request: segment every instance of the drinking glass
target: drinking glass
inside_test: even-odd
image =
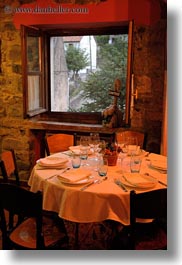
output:
[[[72,158],[71,162],[72,160],[72,167],[75,168],[79,168],[81,163],[81,160],[79,155],[73,155]]]
[[[98,154],[100,154],[104,155],[105,153],[106,146],[106,142],[104,140],[100,140],[98,144],[98,151],[97,149]]]
[[[98,172],[99,176],[103,177],[107,175],[108,167],[108,160],[104,158],[100,160],[98,166]]]
[[[135,155],[137,154],[138,146],[138,142],[136,137],[127,137],[126,140],[127,153],[130,155]]]
[[[88,156],[89,148],[90,150],[89,146],[89,142],[90,138],[89,136],[81,136],[80,139],[80,159],[83,160],[87,160]],[[86,164],[87,163],[82,163],[82,166],[85,166]]]
[[[100,140],[99,133],[90,133],[90,143],[89,143],[92,149],[93,149],[93,152],[95,155],[98,150],[99,142]]]
[[[140,171],[142,159],[140,157],[136,156],[131,156],[130,165],[130,166],[131,173],[139,173]]]
[[[123,164],[123,162],[127,155],[126,153],[121,153],[121,151],[118,157],[118,161],[120,162],[121,170],[118,171],[118,173],[124,173]]]
[[[124,133],[119,133],[116,140],[118,145],[118,150],[121,152],[126,153],[127,152],[126,147],[126,138]]]

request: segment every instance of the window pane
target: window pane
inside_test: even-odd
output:
[[[116,35],[105,35],[83,36],[51,37],[50,43],[51,65],[51,111],[82,112],[100,112],[113,103],[114,99],[109,94],[109,90],[114,90],[114,83],[115,79],[121,79],[121,92],[118,101],[119,107],[124,113],[125,106],[126,84],[127,66],[128,38],[128,34],[118,34]]]
[[[40,38],[36,36],[28,36],[27,39],[27,62],[28,72],[39,72],[40,70],[40,60],[39,56],[40,50],[39,44],[40,46]]]
[[[28,100],[29,98],[28,105],[28,111],[32,111],[40,108],[41,107],[40,96],[40,77],[35,75],[36,76],[28,76]]]

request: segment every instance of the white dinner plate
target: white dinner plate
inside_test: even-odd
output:
[[[43,169],[45,170],[48,169],[46,170],[51,169],[66,169],[67,167],[67,165],[65,164],[53,166],[44,166],[39,163],[37,163],[37,165],[36,169],[40,169],[44,170]]]
[[[69,149],[74,153],[78,155],[80,155],[80,146],[79,145],[77,146],[70,146]],[[89,155],[93,154],[92,150],[90,149],[89,148],[88,153]]]
[[[49,156],[51,157],[48,157],[42,158],[37,161],[37,163],[40,167],[51,168],[65,168],[66,166],[66,162],[67,164],[68,160],[67,158],[57,157]]]
[[[152,168],[160,170],[167,171],[167,162],[165,161],[151,161],[150,165]]]
[[[134,156],[143,156],[146,152],[147,151],[141,149],[135,154],[134,155]],[[132,153],[127,153],[128,157],[129,156],[133,155]]]
[[[137,173],[126,173],[124,174],[125,178],[127,179],[124,179],[124,177],[120,177],[121,182],[126,186],[131,188],[138,189],[150,189],[155,187],[157,183],[157,179],[156,179],[152,177]]]
[[[87,184],[93,181],[92,179],[86,178],[88,179],[83,179],[79,181],[75,182],[69,182],[65,180],[60,179],[58,175],[57,177],[58,179],[62,184],[72,186],[77,186]]]

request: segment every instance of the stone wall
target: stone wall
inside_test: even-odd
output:
[[[6,14],[0,13],[0,17],[1,61],[0,84],[0,91],[1,95],[0,100],[0,153],[4,150],[12,148],[15,150],[19,168],[21,179],[27,179],[34,160],[34,137],[31,133],[31,123],[27,120],[23,118],[23,98],[21,52],[21,40],[20,31],[15,29],[12,20],[12,14]],[[164,59],[165,36],[166,28],[166,20],[162,20],[152,27],[144,26],[135,26],[134,33],[134,64],[135,86],[138,90],[139,94],[139,98],[134,109],[131,123],[131,127],[135,129],[141,130],[146,132],[148,136],[147,145],[147,150],[159,152],[161,137],[161,131],[163,108],[163,87]],[[1,0],[0,9],[4,5]],[[13,1],[15,3],[20,1]]]
[[[143,129],[147,134],[147,149],[152,152],[160,153],[161,136],[161,132],[163,113],[163,95],[164,81],[165,59],[165,51],[166,29],[166,20],[162,20],[155,25],[151,27],[135,27],[134,34],[134,77],[134,84],[135,89],[138,89],[138,99],[135,105],[132,118],[131,127],[141,130]]]

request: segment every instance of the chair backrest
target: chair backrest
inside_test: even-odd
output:
[[[27,217],[36,217],[36,227],[37,231],[36,236],[36,244],[38,249],[42,249],[44,245],[43,241],[42,230],[42,195],[40,192],[34,193],[28,190],[26,190],[19,186],[13,184],[7,183],[0,183],[0,212],[1,226],[0,228],[2,232],[3,244],[4,249],[8,249],[8,245],[12,243],[9,237],[9,229],[11,232],[17,227],[14,227],[14,219],[15,215],[19,217],[18,220],[19,222],[23,220]],[[5,212],[5,210],[9,212],[9,216],[10,218],[8,227]]]
[[[16,181],[16,184],[19,185],[20,183],[18,170],[16,160],[15,154],[13,149],[6,151],[4,151],[1,155],[0,167],[1,169],[4,181],[7,182],[11,176],[14,176]]]
[[[138,224],[138,220],[142,221],[142,219],[152,219],[157,220],[162,219],[162,218],[167,220],[167,189],[161,189],[157,190],[153,190],[148,192],[138,193],[137,195],[135,191],[131,191],[130,194],[130,231],[131,243],[134,247],[135,237],[135,226],[137,222]]]
[[[68,150],[69,146],[73,146],[75,142],[74,137],[74,135],[66,134],[52,134],[54,135],[50,135],[45,138],[45,147],[47,155]]]
[[[128,137],[136,137],[138,142],[138,144],[142,150],[144,147],[144,142],[145,134],[142,132],[134,131],[126,130],[128,131],[116,132],[115,137],[116,135],[116,140],[119,141],[121,140],[122,141]]]

